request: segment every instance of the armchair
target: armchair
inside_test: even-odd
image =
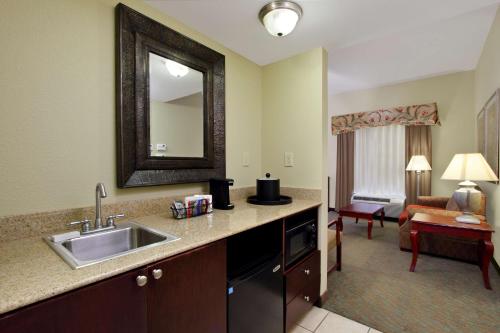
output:
[[[418,196],[416,205],[408,205],[399,217],[400,235],[400,249],[404,251],[411,251],[411,243],[410,239],[411,221],[412,216],[417,212],[438,215],[452,216],[455,217],[463,214],[452,199],[446,197]],[[477,262],[477,242],[458,237],[451,237],[443,235],[422,233],[420,237],[419,247],[421,253],[425,253],[457,259],[469,262]],[[485,219],[486,202],[486,198],[483,193],[479,208],[475,207],[474,212],[477,217],[483,220]]]

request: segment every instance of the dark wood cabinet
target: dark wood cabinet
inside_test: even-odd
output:
[[[287,331],[294,327],[297,322],[312,308],[314,303],[319,299],[320,279],[320,275],[316,275],[318,276],[313,277],[312,281],[292,299],[292,301],[286,305],[286,327]]]
[[[147,313],[146,288],[138,286],[136,280],[137,276],[146,274],[145,268],[129,272],[53,298],[24,308],[9,314],[0,317],[0,333],[64,333],[68,332],[77,333],[86,333],[90,332],[101,333],[117,332],[130,333],[147,333]]]
[[[153,276],[148,289],[148,301],[149,333],[173,332],[192,333],[200,332],[207,333],[221,333],[226,332],[226,240],[222,240],[152,265],[148,267],[149,276]],[[158,279],[153,278],[155,272]]]
[[[217,333],[226,333],[226,239],[181,254],[146,267],[122,274],[41,302],[4,315],[0,316],[0,333],[6,333],[140,333],[192,333],[196,332]],[[140,276],[148,281],[140,287],[137,279]],[[158,269],[162,273],[160,278]]]
[[[308,285],[314,282],[316,277],[320,275],[320,251],[315,251],[311,256],[307,257],[307,259],[301,262],[292,270],[286,274],[286,303],[288,303],[295,297]]]
[[[286,308],[286,327],[287,331],[294,326],[296,322],[304,316],[319,298],[320,284],[320,251],[315,251],[297,264],[285,274],[285,288],[286,294],[285,298]]]

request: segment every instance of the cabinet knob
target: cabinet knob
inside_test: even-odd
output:
[[[309,269],[305,269],[304,272],[307,276],[308,275],[310,274],[310,270]]]
[[[158,280],[159,279],[163,276],[163,272],[162,269],[153,269],[152,274],[154,278],[154,279]]]
[[[311,301],[310,300],[310,297],[308,296],[304,296],[304,300],[307,302]]]
[[[143,275],[139,275],[138,277],[137,275],[136,281],[138,286],[141,287],[145,286],[146,285],[148,280],[147,276]]]

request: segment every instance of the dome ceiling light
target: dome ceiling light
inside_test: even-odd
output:
[[[297,3],[290,1],[274,1],[265,5],[259,12],[259,18],[262,23],[270,34],[274,36],[281,37],[285,36],[292,32],[302,15],[302,8]]]

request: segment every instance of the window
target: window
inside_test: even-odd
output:
[[[405,197],[405,127],[401,125],[385,126],[359,129],[355,133],[354,164],[354,192],[359,195],[391,197]]]

